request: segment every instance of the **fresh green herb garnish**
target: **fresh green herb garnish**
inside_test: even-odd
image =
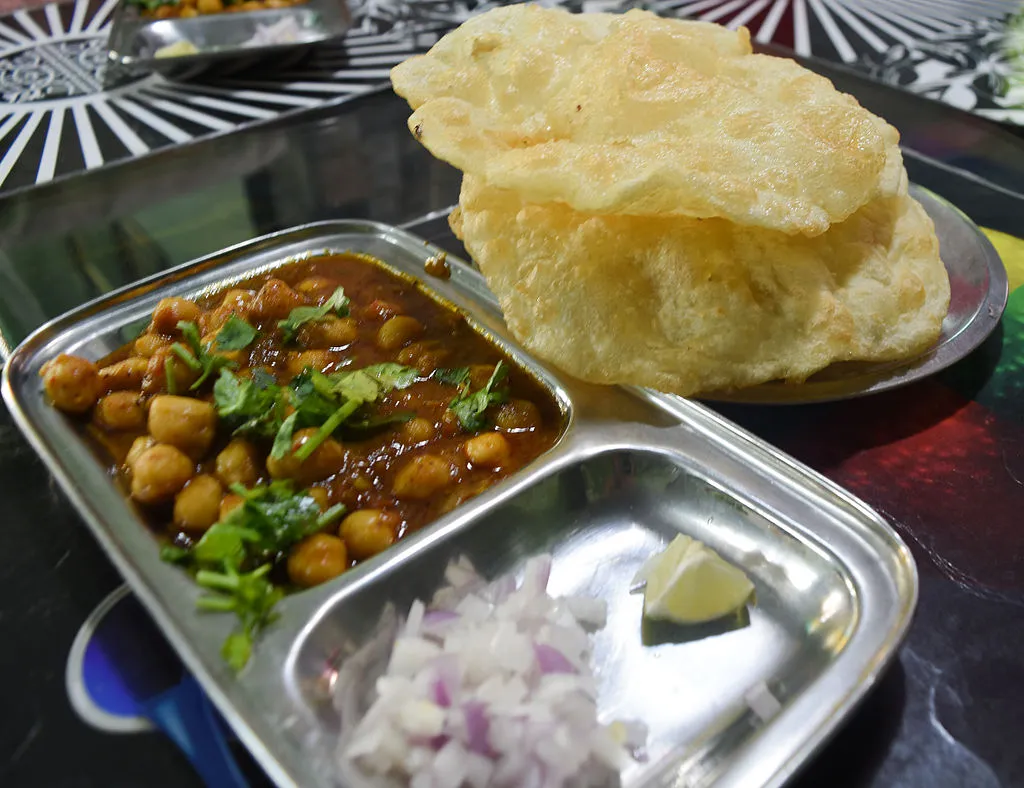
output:
[[[409,387],[419,379],[420,373],[416,368],[404,366],[400,364],[386,362],[365,367],[361,371],[374,379],[387,390],[402,390]]]
[[[301,461],[305,461],[322,443],[351,418],[365,405],[375,402],[379,397],[395,388],[406,388],[420,376],[417,370],[397,364],[380,364],[357,370],[337,372],[330,375],[308,368],[293,379],[287,391],[289,403],[295,411],[280,425],[270,456],[276,460],[286,456],[291,446],[295,429],[318,427],[318,432],[307,440],[294,454]],[[369,423],[370,416],[364,416],[360,423]]]
[[[408,422],[416,416],[415,412],[404,411],[384,416],[371,417],[359,420],[348,419],[343,426],[345,431],[367,432],[379,429],[386,426]]]
[[[238,573],[232,566],[225,566],[224,571],[199,570],[196,575],[197,584],[213,592],[202,596],[197,600],[197,609],[208,612],[234,612],[242,624],[240,630],[232,633],[225,639],[221,651],[222,657],[236,673],[244,668],[251,656],[254,641],[261,630],[279,618],[274,609],[284,594],[266,576],[272,568],[270,564],[265,564],[248,573]]]
[[[280,460],[290,452],[295,430],[316,426],[319,430],[295,454],[303,462],[336,430],[357,413],[362,406],[372,403],[390,390],[406,388],[420,376],[415,368],[389,363],[328,375],[307,367],[286,386],[279,386],[270,375],[258,370],[248,379],[239,378],[228,369],[222,369],[213,389],[218,415],[235,429],[233,433],[274,440],[269,456]],[[354,429],[365,430],[409,420],[413,414],[400,414],[377,418],[364,413],[362,418],[351,423]]]
[[[273,377],[259,368],[247,379],[237,377],[228,369],[222,369],[213,389],[214,401],[219,417],[227,422],[233,429],[235,434],[266,438],[272,438],[277,434],[283,421],[283,401],[281,396],[282,388],[277,385]]]
[[[295,493],[290,482],[281,480],[247,489],[237,484],[231,486],[231,491],[243,498],[243,503],[210,528],[193,548],[193,556],[205,563],[228,561],[237,567],[277,560],[291,546],[302,539],[323,529],[344,512],[344,506],[338,505],[322,513],[316,500],[304,492]]]
[[[164,361],[165,384],[169,395],[177,395],[177,390],[176,379],[174,369],[174,358],[168,354]]]
[[[294,433],[295,425],[299,415],[299,411],[295,411],[282,422],[275,436],[269,457],[276,460],[283,458],[290,452]]]
[[[190,554],[189,550],[169,543],[161,548],[160,556],[161,560],[171,563],[176,563],[185,561]]]
[[[336,429],[363,404],[364,400],[356,399],[350,399],[337,409],[320,427],[317,433],[312,436],[295,451],[295,456],[301,463],[309,458],[312,454]]]
[[[289,548],[306,537],[321,531],[343,515],[346,507],[337,505],[322,513],[316,500],[306,492],[295,493],[289,481],[276,481],[267,486],[261,485],[251,489],[234,484],[230,490],[243,498],[243,503],[210,528],[189,551],[169,544],[160,551],[162,560],[183,564],[194,570],[197,583],[212,593],[200,597],[196,606],[203,611],[235,613],[242,626],[224,642],[222,654],[235,670],[240,670],[248,661],[254,640],[260,631],[275,620],[274,608],[283,594],[267,577],[273,566],[284,559]]]
[[[470,375],[470,371],[469,367],[458,367],[460,368],[436,369],[432,375],[432,378],[445,385],[449,385],[462,388],[461,387],[469,383]]]
[[[259,331],[246,321],[232,314],[217,333],[216,338],[216,347],[221,350],[228,351],[241,350],[248,346],[257,338]]]
[[[236,363],[227,357],[213,353],[210,342],[204,347],[197,323],[191,321],[179,321],[177,325],[189,347],[179,343],[173,343],[171,351],[195,372],[200,372],[200,376],[189,389],[196,390],[211,376],[226,367],[231,368],[237,367]]]
[[[309,322],[322,319],[333,313],[343,317],[348,315],[350,300],[345,296],[343,288],[339,286],[323,305],[316,307],[305,306],[292,309],[286,319],[278,322],[278,326],[282,331],[284,343],[293,341],[302,325]]]
[[[459,395],[449,404],[449,410],[456,414],[463,429],[472,432],[480,431],[487,426],[485,414],[489,407],[506,401],[508,397],[508,388],[497,388],[508,376],[508,365],[503,361],[499,361],[485,386],[474,392],[469,392],[469,372],[461,379]]]

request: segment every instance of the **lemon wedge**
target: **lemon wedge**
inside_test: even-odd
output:
[[[678,535],[665,550],[649,559],[637,574],[634,583],[645,582],[644,597],[644,615],[650,619],[667,620],[683,624],[703,623],[720,618],[743,607],[754,593],[754,586],[743,572],[723,559],[706,545],[685,535]]]

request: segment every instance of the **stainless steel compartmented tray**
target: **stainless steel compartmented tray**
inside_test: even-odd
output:
[[[591,387],[560,376],[533,362],[506,334],[495,302],[477,272],[455,261],[450,281],[427,279],[427,288],[462,309],[472,321],[535,373],[559,397],[567,416],[567,429],[554,449],[520,472],[402,543],[332,582],[284,600],[281,621],[261,639],[247,671],[236,678],[221,661],[218,648],[231,623],[224,617],[195,615],[196,587],[182,571],[159,560],[156,542],[66,419],[44,402],[37,372],[46,360],[61,351],[99,357],[138,331],[160,297],[194,296],[310,253],[351,250],[371,254],[403,272],[419,275],[425,259],[441,250],[397,229],[363,222],[330,222],[308,225],[243,244],[104,297],[40,328],[15,351],[5,369],[3,394],[13,416],[168,638],[267,772],[282,786],[332,785],[331,760],[339,721],[319,692],[332,657],[355,649],[370,637],[387,602],[403,608],[436,588],[447,559],[464,553],[487,575],[513,569],[527,557],[546,550],[554,554],[553,591],[597,594],[610,604],[609,625],[596,636],[595,666],[600,678],[602,711],[610,717],[643,719],[650,727],[649,760],[623,774],[624,785],[780,785],[818,747],[875,680],[904,636],[917,598],[916,570],[906,546],[877,514],[845,491],[696,403],[646,391]],[[639,598],[627,592],[639,563],[679,531],[701,539],[746,571],[756,583],[758,602],[746,627],[727,632],[708,629],[688,643],[643,645]]]
[[[121,1],[115,13],[108,44],[108,58],[116,66],[160,71],[170,76],[187,76],[217,62],[230,58],[258,59],[341,36],[351,27],[351,13],[345,0],[307,0],[303,3],[285,8],[240,12],[207,14],[189,18],[152,19],[142,18],[136,8]],[[269,27],[292,18],[301,32],[301,40],[276,44],[248,44],[261,28]],[[192,44],[198,52],[168,57],[157,57],[156,52],[162,48],[181,43]]]

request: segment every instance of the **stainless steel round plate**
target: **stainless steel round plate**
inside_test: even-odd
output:
[[[889,390],[920,380],[950,366],[976,349],[998,325],[1008,299],[1008,280],[1004,265],[994,247],[974,223],[956,207],[928,190],[911,185],[911,193],[921,204],[934,222],[940,245],[940,253],[949,275],[951,294],[949,311],[943,323],[940,337],[930,350],[916,358],[890,363],[846,362],[831,365],[801,384],[774,382],[732,392],[709,395],[701,398],[707,401],[758,404],[795,404],[841,400]]]

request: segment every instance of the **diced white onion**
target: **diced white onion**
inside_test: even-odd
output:
[[[404,627],[397,632],[384,675],[369,685],[375,690],[367,711],[356,724],[344,717],[338,768],[346,777],[354,771],[411,788],[562,788],[605,783],[630,761],[630,751],[642,747],[643,725],[616,723],[606,727],[598,721],[597,684],[589,665],[592,645],[586,630],[603,627],[608,614],[603,601],[580,596],[553,598],[546,590],[551,568],[549,555],[527,561],[518,588],[510,575],[488,585],[464,557],[448,565],[445,574],[447,585],[435,594],[429,606],[413,603]],[[339,709],[343,693],[346,707],[352,707],[352,672],[341,669],[335,690]],[[340,680],[343,674],[349,678],[345,688]]]

